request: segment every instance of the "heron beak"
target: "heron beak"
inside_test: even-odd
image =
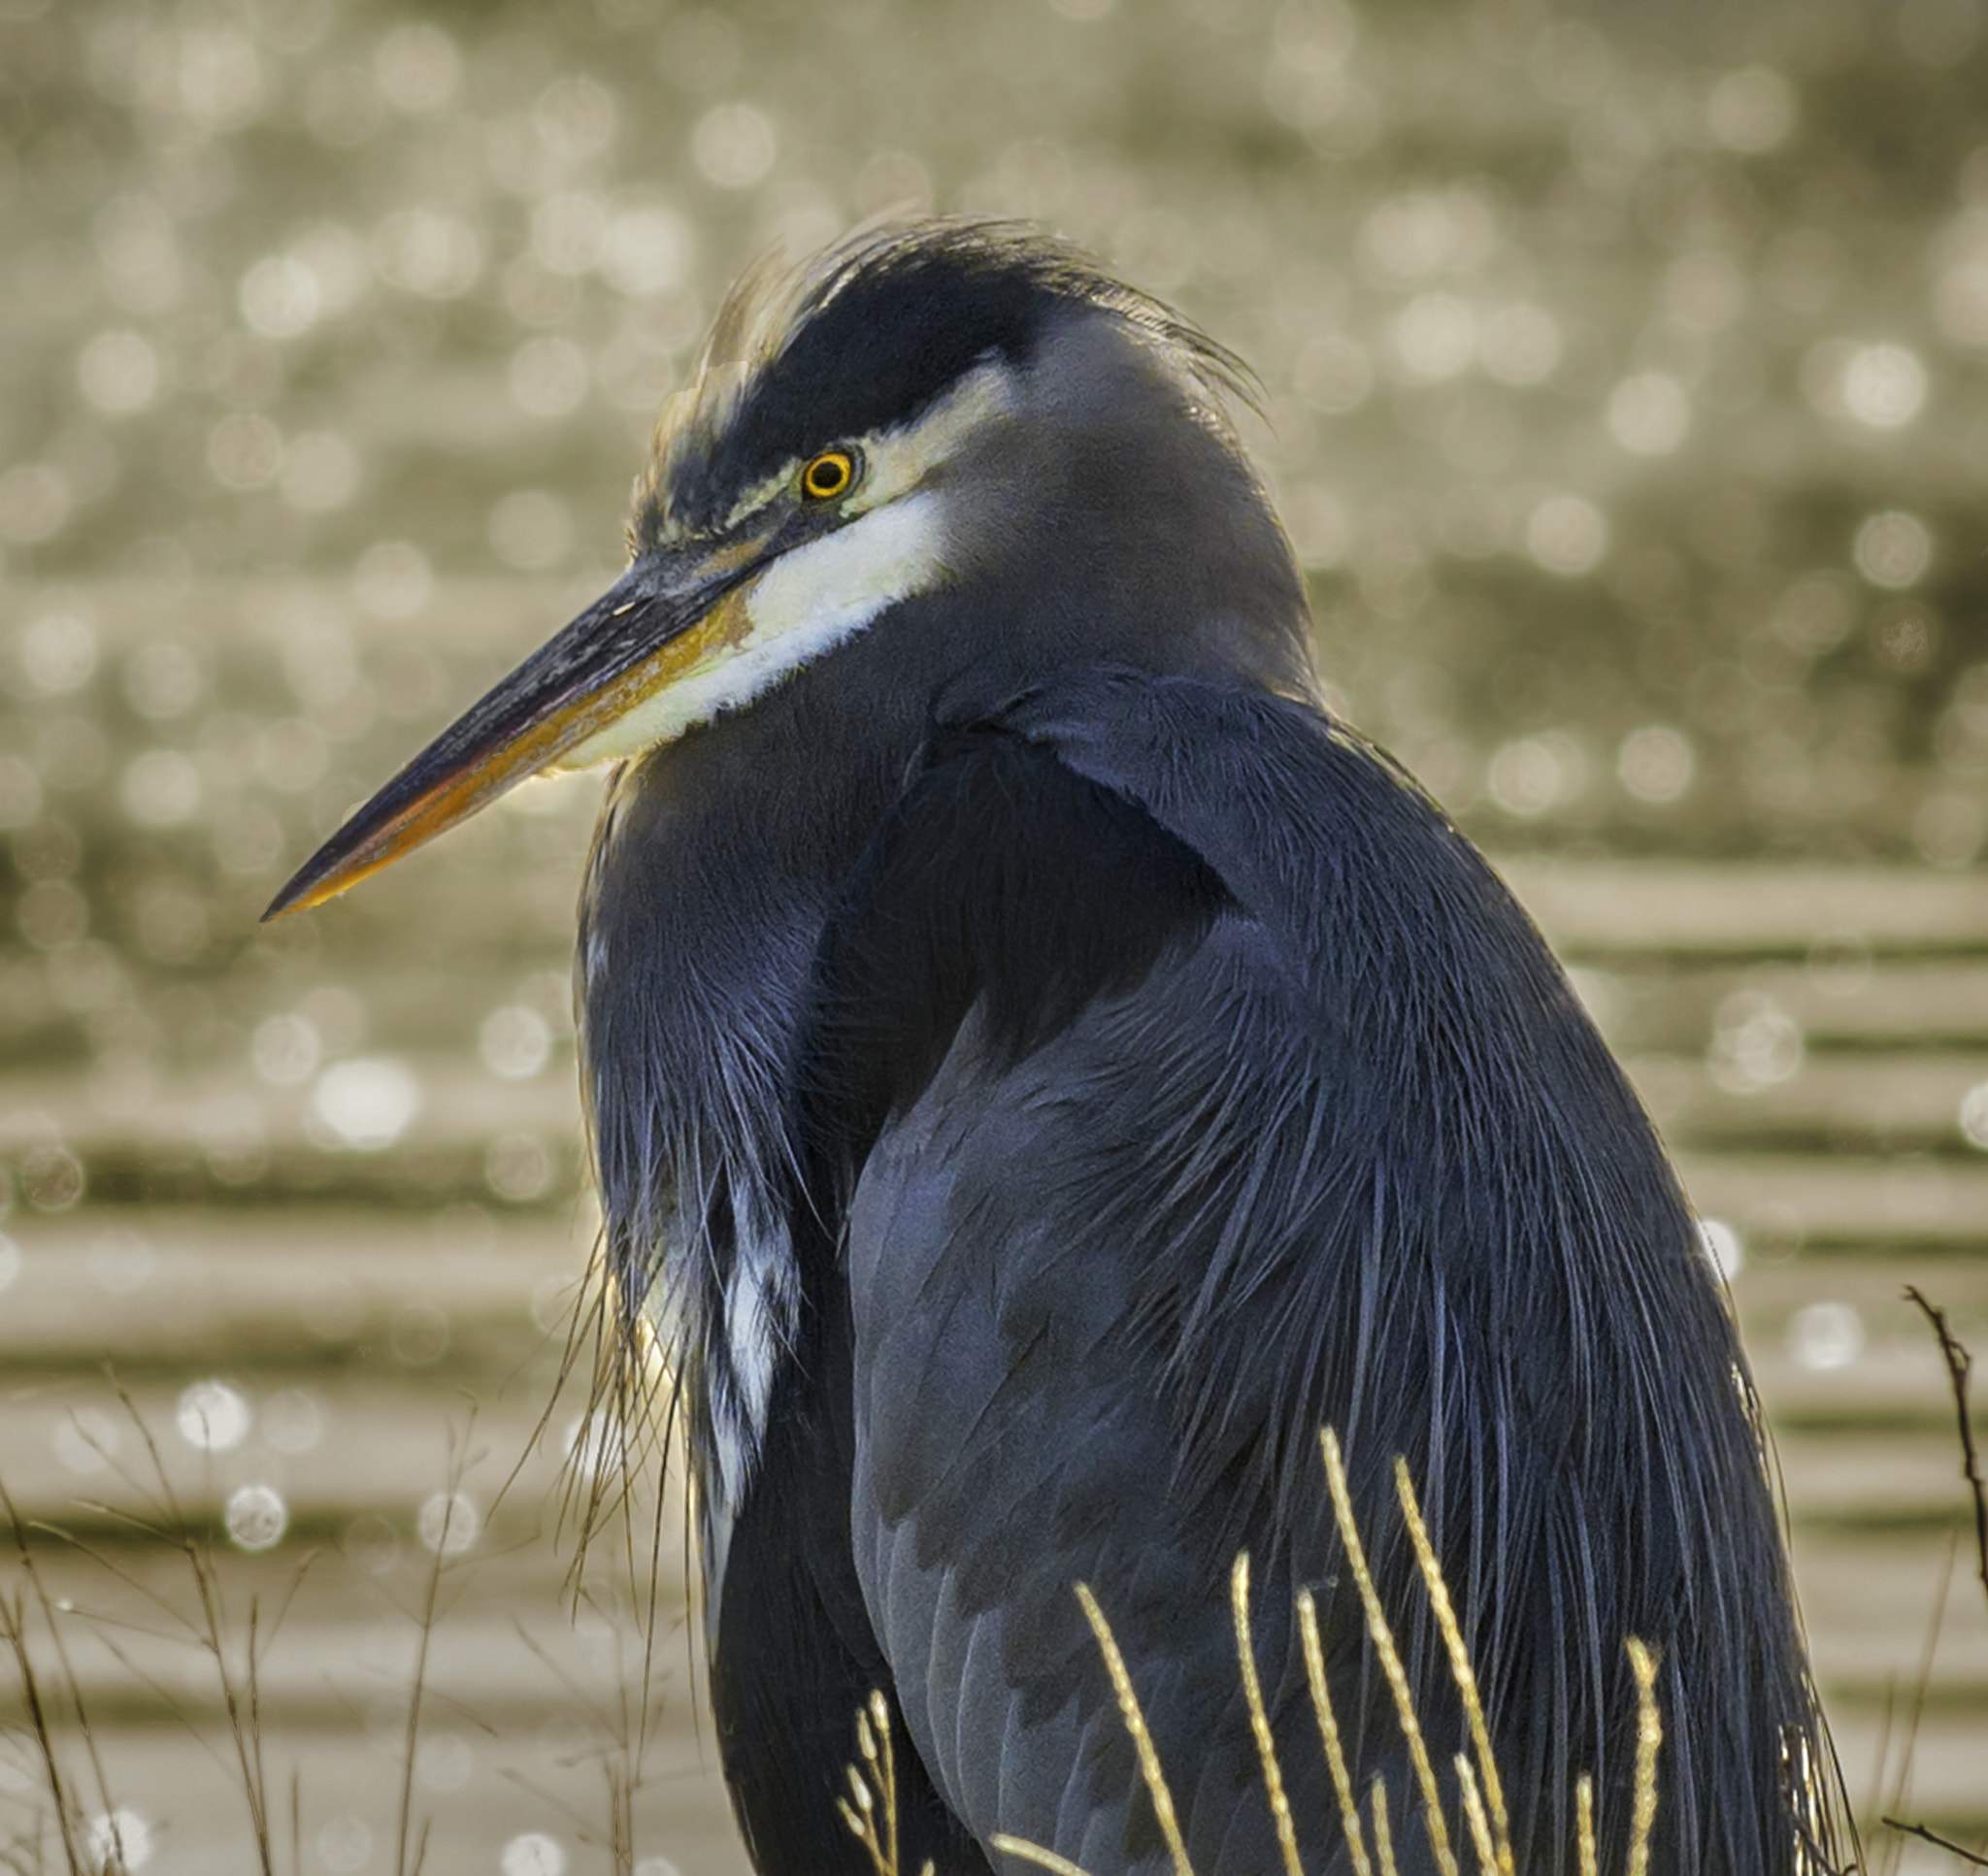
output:
[[[439,736],[340,828],[282,889],[263,915],[264,921],[327,902],[482,808],[518,783],[551,767],[653,695],[741,641],[749,629],[740,589],[780,549],[776,530],[763,527],[710,545],[644,556],[617,582]]]

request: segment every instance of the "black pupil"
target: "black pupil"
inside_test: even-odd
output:
[[[815,461],[808,471],[807,480],[810,491],[819,496],[828,496],[839,492],[846,480],[846,471],[844,459],[837,456],[826,456]]]

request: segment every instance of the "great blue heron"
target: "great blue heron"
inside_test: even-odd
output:
[[[1526,1872],[1575,1868],[1574,1780],[1594,1776],[1606,1867],[1629,1841],[1637,1714],[1625,1638],[1658,1648],[1665,1734],[1652,1868],[1691,1876],[1771,1876],[1828,1867],[1840,1854],[1833,1762],[1806,1672],[1749,1377],[1684,1197],[1646,1118],[1534,928],[1482,859],[1400,769],[1323,708],[1309,663],[1306,590],[1272,508],[1224,413],[1237,370],[1223,348],[1061,245],[1001,223],[928,221],[865,229],[796,272],[760,271],[727,302],[694,382],[666,406],[635,500],[623,577],[419,755],[302,869],[271,911],[323,901],[541,770],[615,762],[580,907],[583,1080],[614,1274],[660,1325],[689,1416],[717,1730],[739,1819],[762,1872],[867,1870],[836,1809],[854,1712],[877,1688],[900,1716],[901,1867],[1021,1868],[993,1839],[1011,1833],[1105,1876],[1168,1862],[1075,1582],[1108,1612],[1201,1876],[1261,1876],[1279,1857],[1226,1612],[1231,1560],[1251,1556],[1254,1645],[1307,1868],[1355,1867],[1312,1725],[1293,1604],[1312,1591],[1357,1791],[1382,1776],[1409,1821],[1415,1776],[1318,1473],[1317,1430],[1336,1428],[1437,1766],[1469,1742],[1395,1504],[1390,1461],[1408,1458],[1475,1664]],[[1438,1867],[1429,1840],[1408,1820],[1394,1833],[1403,1871]]]

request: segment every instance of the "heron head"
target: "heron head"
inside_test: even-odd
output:
[[[642,755],[745,708],[882,621],[916,609],[922,679],[981,664],[1024,679],[1053,662],[1104,656],[1136,663],[1172,640],[1208,640],[1213,658],[1254,660],[1273,680],[1302,670],[1303,593],[1283,540],[1224,414],[1240,377],[1234,358],[1158,303],[1113,280],[1067,246],[1006,222],[926,219],[863,229],[793,271],[763,264],[739,284],[719,313],[694,378],[666,403],[631,509],[628,569],[611,588],[452,724],[341,828],[280,892],[266,917],[331,899],[535,774]]]

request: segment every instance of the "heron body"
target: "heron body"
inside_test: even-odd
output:
[[[727,306],[697,382],[664,412],[621,582],[405,770],[292,883],[278,908],[329,896],[541,767],[617,760],[587,872],[578,956],[584,1083],[615,1277],[660,1327],[691,1432],[716,1729],[741,1826],[764,1876],[871,1869],[837,1812],[857,1711],[875,1688],[896,1715],[900,1868],[1021,1869],[996,1837],[1024,1838],[1100,1876],[1172,1866],[1077,1585],[1110,1616],[1200,1876],[1258,1876],[1280,1860],[1229,1618],[1230,1565],[1250,1556],[1252,1644],[1306,1870],[1358,1868],[1316,1732],[1294,1608],[1309,1590],[1356,1790],[1385,1781],[1403,1872],[1441,1866],[1419,1824],[1414,1767],[1322,1482],[1316,1436],[1333,1427],[1435,1764],[1470,1748],[1465,1717],[1394,1497],[1397,1454],[1413,1474],[1482,1690],[1523,1872],[1576,1869],[1575,1780],[1594,1779],[1604,1868],[1622,1867],[1631,1831],[1638,1712],[1625,1640],[1659,1650],[1664,1741],[1651,1868],[1711,1876],[1825,1870],[1840,1855],[1830,1751],[1808,1682],[1750,1385],[1722,1296],[1662,1146],[1538,934],[1480,857],[1399,770],[1322,708],[1310,675],[1303,581],[1222,411],[1229,366],[1206,340],[1056,246],[998,225],[936,222],[866,231],[796,274],[756,277]]]

